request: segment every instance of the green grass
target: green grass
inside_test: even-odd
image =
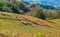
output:
[[[57,37],[57,32],[60,30],[57,29],[45,26],[39,26],[30,22],[31,25],[26,25],[22,24],[20,20],[17,20],[15,15],[17,14],[5,12],[0,12],[0,33],[8,33],[6,34],[11,33],[34,33],[41,32],[41,34],[52,36]],[[25,19],[24,21],[26,21]],[[23,20],[22,19],[22,21],[23,21]],[[29,22],[29,21],[28,20],[28,22]]]
[[[29,25],[27,26],[23,24],[19,21],[11,20],[4,19],[0,19],[0,24],[1,24],[0,28],[5,30],[9,30],[13,32],[29,32],[27,31],[31,32],[36,32],[33,30],[36,30],[36,26],[34,29],[34,27]],[[0,31],[1,31],[1,30],[0,29]],[[31,30],[32,31],[30,31],[30,30]]]
[[[56,19],[52,20],[49,20],[52,22],[59,25],[60,27],[60,19]]]

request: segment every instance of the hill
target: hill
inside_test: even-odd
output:
[[[60,30],[59,31],[60,27],[56,27],[59,26],[55,24],[47,21],[36,18],[30,16],[19,14],[12,13],[8,12],[0,12],[0,33],[6,33],[7,34],[12,33],[16,34],[14,33],[34,33],[41,32],[41,34],[52,36],[57,37],[57,34]]]

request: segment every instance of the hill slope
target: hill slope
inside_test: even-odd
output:
[[[34,18],[33,17],[24,15],[11,13],[5,12],[0,12],[0,33],[26,33],[24,32],[29,33],[34,33],[41,32],[41,34],[52,36],[57,37],[57,32],[59,32],[60,30],[59,31],[60,27],[57,27],[58,25],[52,24],[49,23],[51,22],[45,21],[40,19]],[[56,27],[55,27],[55,26],[56,26]]]
[[[51,22],[59,25],[60,27],[60,19],[53,19],[55,20],[50,20]]]
[[[43,20],[36,18],[29,16],[27,16],[19,14],[18,17],[21,18],[22,18],[35,24],[42,26],[46,26],[56,28],[60,29],[60,26],[57,25],[49,22],[50,21]]]

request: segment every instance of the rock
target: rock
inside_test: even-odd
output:
[[[32,25],[30,23],[25,21],[21,21],[21,23],[23,23],[25,25]]]

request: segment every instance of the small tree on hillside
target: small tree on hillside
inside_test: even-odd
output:
[[[42,19],[46,20],[45,19],[45,16],[43,11],[39,6],[35,6],[30,12],[30,16],[36,17]]]

